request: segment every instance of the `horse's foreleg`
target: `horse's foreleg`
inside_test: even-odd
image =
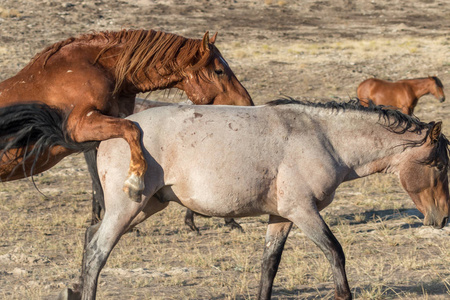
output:
[[[401,109],[402,113],[409,115],[412,115],[414,110],[414,107],[410,106],[403,106]]]
[[[87,163],[88,169],[92,182],[92,208],[91,225],[98,223],[101,219],[102,211],[104,214],[104,196],[103,191],[98,174],[97,163],[97,150],[95,149],[84,153],[85,159]]]
[[[130,120],[116,118],[104,115],[98,111],[92,110],[85,115],[80,117],[72,112],[68,121],[68,128],[70,128],[72,137],[76,142],[97,141],[101,141],[116,138],[124,138],[130,146],[131,158],[128,176],[124,184],[123,191],[133,200],[138,202],[142,199],[140,196],[144,188],[144,184],[143,177],[147,168],[147,164],[144,158],[140,141],[141,133],[138,127]]]
[[[309,238],[322,250],[331,265],[335,286],[335,299],[342,300],[347,300],[352,299],[352,297],[348,283],[345,270],[345,256],[341,246],[329,228],[320,215],[316,207],[310,207],[299,210],[297,213],[290,215],[289,219],[293,221],[305,234]]]
[[[74,285],[73,289],[68,288],[62,291],[58,296],[58,300],[81,300],[81,293],[83,289],[83,274],[85,273],[86,255],[86,250],[88,245],[93,238],[95,233],[97,232],[101,224],[101,221],[95,224],[88,227],[85,233],[85,241],[83,250],[82,265],[82,269],[79,281],[79,284]]]
[[[277,272],[285,242],[292,226],[293,223],[283,218],[271,215],[269,219],[269,223],[266,236],[261,272],[261,276],[258,295],[257,299],[270,299],[271,297],[273,282]]]
[[[126,230],[139,209],[135,207],[128,209],[123,207],[112,213],[106,211],[105,214],[104,219],[99,223],[90,227],[86,233],[86,242],[89,241],[86,247],[83,258],[82,275],[82,285],[81,300],[90,300],[95,299],[99,274],[106,262],[112,250]]]

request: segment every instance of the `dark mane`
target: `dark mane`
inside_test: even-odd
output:
[[[135,84],[138,82],[138,75],[142,74],[147,77],[149,69],[154,69],[161,74],[170,73],[181,73],[187,69],[195,71],[200,69],[210,63],[215,46],[209,43],[210,55],[205,55],[200,52],[202,40],[198,39],[189,39],[174,34],[151,30],[123,30],[116,32],[101,32],[82,35],[76,38],[72,37],[68,39],[54,44],[48,47],[34,57],[29,65],[33,64],[36,60],[45,55],[43,65],[44,67],[49,58],[65,46],[77,42],[83,42],[95,40],[104,41],[105,44],[93,62],[94,64],[102,58],[104,54],[118,45],[124,45],[123,50],[119,53],[116,63],[116,84],[114,92],[118,92],[127,74]]]
[[[443,88],[443,85],[441,81],[438,77],[434,76],[430,78],[434,79],[435,82],[438,87]]]
[[[408,131],[421,133],[420,132],[424,129],[428,130],[431,126],[430,124],[422,122],[416,117],[404,114],[398,110],[393,110],[381,105],[374,105],[371,101],[368,107],[362,106],[358,99],[352,99],[346,102],[328,101],[330,102],[317,102],[301,101],[290,98],[284,98],[268,102],[267,105],[272,106],[288,104],[297,104],[311,107],[345,111],[349,110],[354,111],[358,111],[376,114],[378,114],[380,120],[384,121],[383,125],[389,128],[389,129],[398,133],[403,133]]]
[[[415,132],[420,134],[424,129],[428,132],[423,139],[419,141],[410,142],[405,146],[411,146],[411,147],[423,145],[428,137],[429,133],[435,122],[426,123],[420,121],[417,117],[404,114],[398,110],[393,110],[381,105],[375,105],[371,102],[369,103],[369,107],[362,106],[358,99],[352,99],[347,102],[342,102],[332,101],[320,103],[320,102],[299,101],[292,98],[283,98],[268,102],[266,105],[271,106],[286,105],[291,104],[302,105],[315,108],[321,108],[340,111],[350,110],[378,114],[379,121],[383,120],[382,125],[387,127],[390,131],[401,134],[407,132]],[[431,165],[443,165],[447,171],[449,160],[449,141],[442,132],[432,154],[427,160],[421,163]]]

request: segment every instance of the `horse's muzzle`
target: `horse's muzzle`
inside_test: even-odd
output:
[[[441,229],[446,226],[447,222],[448,222],[449,216],[446,216],[442,218],[436,217],[430,216],[432,215],[427,215],[426,217],[425,215],[424,224],[426,226],[430,226],[436,229]]]
[[[445,97],[441,97],[439,100],[441,103],[445,101]]]
[[[446,225],[448,221],[448,217],[444,217],[440,223],[437,220],[433,223],[429,225],[435,229],[441,229],[446,226]]]

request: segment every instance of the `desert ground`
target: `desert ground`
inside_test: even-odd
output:
[[[372,77],[394,80],[438,75],[445,87],[450,85],[450,7],[447,0],[424,0],[410,1],[388,0],[285,1],[267,0],[166,0],[106,1],[0,0],[0,80],[7,79],[23,68],[36,53],[52,43],[87,32],[139,28],[161,30],[200,39],[206,31],[218,32],[217,46],[241,82],[258,105],[285,95],[310,101],[347,100],[356,96],[356,88],[362,80]],[[220,218],[195,218],[202,235],[190,232],[183,224],[184,208],[172,203],[169,208],[140,225],[139,232],[125,235],[113,251],[100,276],[97,299],[256,299],[267,216],[238,219],[246,233],[230,230]],[[355,299],[450,299],[450,225],[439,231],[422,225],[422,217],[394,175],[379,174],[343,184],[337,191],[335,201],[321,213],[346,253],[348,279]],[[0,299],[55,299],[60,291],[78,282],[85,228],[90,224],[91,190],[87,168],[82,155],[72,155],[50,170],[34,177],[38,192],[29,179],[0,183]],[[332,299],[334,291],[329,264],[320,250],[294,226],[288,239],[273,290],[273,299]],[[450,106],[448,102],[440,103],[430,95],[420,99],[414,114],[424,121],[442,120],[444,133],[450,134]],[[152,100],[178,102],[185,101],[186,95],[173,91],[142,95]]]

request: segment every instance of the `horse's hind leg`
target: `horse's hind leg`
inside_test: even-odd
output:
[[[200,232],[197,226],[195,225],[194,218],[195,213],[191,210],[187,208],[184,220],[185,224],[186,225],[193,231],[200,235]],[[229,227],[232,229],[237,229],[243,233],[244,233],[244,231],[242,227],[232,218],[224,218],[225,222],[225,226]],[[210,217],[208,216],[207,216],[201,215],[205,217]]]
[[[124,138],[130,146],[131,158],[128,177],[125,182],[123,189],[130,198],[135,201],[140,201],[142,192],[144,188],[144,184],[143,177],[147,168],[147,164],[144,158],[140,142],[141,134],[140,130],[132,121],[103,115],[98,111],[92,110],[81,116],[73,111],[69,117],[68,123],[68,127],[71,131],[71,135],[74,141],[79,143],[89,141],[101,141],[116,138]]]
[[[242,233],[244,233],[244,231],[242,227],[232,218],[224,218],[225,224],[225,226],[230,227],[232,230],[235,229],[239,230]]]
[[[92,182],[92,208],[91,225],[98,223],[101,219],[102,211],[104,214],[104,196],[103,191],[98,173],[97,164],[97,151],[98,150],[94,149],[84,153],[85,158],[88,168]]]
[[[194,213],[192,210],[188,209],[187,208],[184,220],[185,224],[186,225],[192,230],[190,231],[194,231],[198,234],[200,234],[198,227],[197,228],[194,222]]]
[[[258,299],[270,299],[271,297],[273,282],[277,272],[285,242],[292,226],[293,223],[283,218],[271,215],[269,219],[269,224],[267,229],[265,245],[261,270],[261,276],[257,300]]]
[[[352,299],[352,297],[348,283],[345,270],[345,256],[341,246],[329,228],[320,215],[316,207],[304,207],[293,212],[289,213],[289,219],[293,221],[305,234],[309,238],[322,250],[331,265],[335,286],[335,299],[344,300]]]

